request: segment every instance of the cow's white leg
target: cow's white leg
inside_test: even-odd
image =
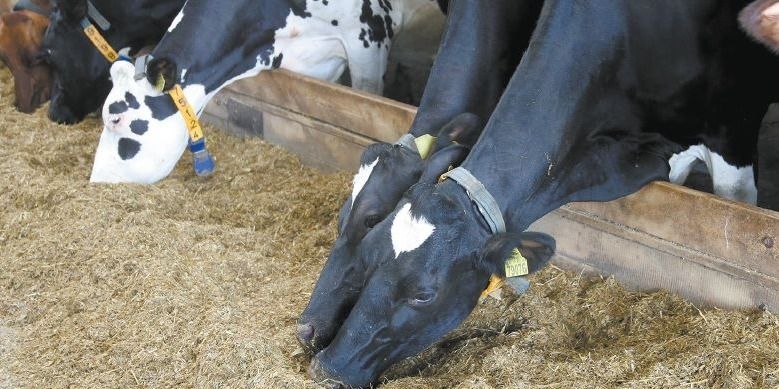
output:
[[[683,152],[673,155],[669,161],[671,168],[669,176],[670,182],[681,185],[685,182],[695,162],[699,160],[705,163],[712,178],[714,193],[718,196],[751,204],[755,204],[757,199],[757,190],[752,166],[738,167],[732,165],[725,161],[721,155],[711,151],[705,145],[696,145]]]
[[[349,69],[353,88],[364,91],[376,94],[382,94],[384,85],[383,77],[386,70],[389,52],[389,47],[383,44],[381,47],[376,47],[374,43],[368,48],[362,47],[362,42],[356,42],[346,46]],[[361,47],[353,47],[359,45]]]

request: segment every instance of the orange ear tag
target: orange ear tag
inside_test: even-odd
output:
[[[504,281],[503,279],[493,274],[490,278],[489,284],[486,289],[482,292],[480,298],[484,298],[488,296],[497,290],[503,285]]]

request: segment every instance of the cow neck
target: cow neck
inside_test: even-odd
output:
[[[37,4],[31,0],[21,0],[13,7],[13,11],[18,11],[25,10],[29,11],[48,17],[50,16],[51,12],[50,10],[42,7]]]
[[[573,149],[584,147],[589,128],[584,115],[592,109],[591,105],[604,85],[601,79],[611,72],[609,59],[614,58],[623,31],[610,27],[621,25],[613,19],[618,12],[604,13],[600,20],[580,17],[583,11],[571,2],[546,2],[535,36],[544,38],[532,43],[514,74],[479,141],[461,166],[471,172],[495,198],[501,213],[506,219],[507,231],[522,232],[533,222],[545,214],[571,200],[571,196],[562,188],[559,173]]]
[[[253,76],[262,71],[278,67],[282,60],[283,56],[274,56],[274,46],[275,32],[286,25],[286,19],[290,12],[288,8],[267,5],[268,1],[235,0],[236,4],[241,3],[243,7],[225,7],[219,2],[186,2],[180,12],[182,16],[179,22],[170,28],[156,46],[152,53],[156,58],[164,58],[175,62],[177,70],[176,77],[188,85],[202,85],[208,99],[229,84],[239,79]],[[203,19],[230,22],[221,24],[208,22]]]
[[[467,195],[475,204],[478,211],[486,222],[492,234],[506,233],[506,225],[500,209],[495,199],[480,181],[475,177],[465,168],[458,167],[440,176],[441,181],[449,179],[455,182],[465,190]]]

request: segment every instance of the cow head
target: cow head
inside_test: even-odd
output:
[[[81,20],[87,16],[87,0],[57,0],[50,18],[51,24],[45,35],[43,46],[47,61],[52,69],[53,81],[49,114],[50,119],[59,123],[72,124],[79,122],[88,114],[97,110],[110,89],[111,85],[108,75],[110,64],[86,37],[80,25]]]
[[[469,147],[454,142],[465,139],[473,140],[480,131],[481,123],[474,114],[462,114],[440,130],[431,156],[423,160],[418,152],[403,146],[380,143],[368,147],[361,157],[361,166],[354,178],[352,194],[343,206],[339,215],[339,234],[307,307],[299,319],[298,338],[308,349],[315,351],[329,343],[355,301],[364,280],[365,271],[356,255],[358,245],[368,232],[391,213],[408,188],[420,181],[433,184],[440,175],[453,166],[458,166],[467,155]]]
[[[516,247],[527,260],[530,273],[540,269],[554,253],[554,241],[550,236],[536,233],[505,233],[492,236],[462,189],[449,181],[434,187],[428,184],[417,184],[388,218],[375,227],[363,240],[358,249],[359,260],[365,271],[365,280],[354,305],[332,342],[313,359],[310,372],[315,380],[337,382],[347,386],[366,386],[374,383],[382,372],[397,361],[422,351],[461,323],[473,309],[492,274],[504,276],[504,264]]]
[[[12,72],[15,84],[15,106],[22,112],[31,113],[49,99],[51,84],[49,69],[42,59],[41,50],[42,40],[48,24],[48,18],[33,12],[24,10],[4,14],[0,16],[0,57]]]
[[[181,157],[188,143],[188,133],[184,122],[169,95],[161,92],[145,78],[135,81],[135,67],[128,62],[120,61],[111,66],[111,76],[114,86],[107,98],[102,113],[104,127],[96,153],[90,181],[98,183],[115,183],[126,182],[147,184],[156,182],[167,176]],[[205,94],[202,86],[187,86],[183,90],[191,103],[199,102],[201,106],[205,100]],[[149,69],[159,69],[164,63],[152,61],[149,65]],[[153,73],[158,76],[159,71]]]

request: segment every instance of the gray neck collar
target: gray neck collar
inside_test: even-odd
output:
[[[87,13],[88,17],[98,25],[103,31],[107,31],[111,28],[111,24],[103,14],[98,11],[91,1],[87,1],[87,8],[88,6]]]
[[[413,151],[418,154],[419,152],[415,142],[415,137],[409,133],[402,136],[395,144],[409,149]]]
[[[466,190],[467,196],[476,204],[479,211],[487,223],[490,229],[493,234],[505,233],[506,229],[505,222],[499,207],[496,201],[483,184],[466,169],[462,167],[458,167],[448,172],[441,176],[441,180],[450,179],[454,181]]]
[[[35,3],[30,0],[21,0],[13,7],[13,11],[17,11],[26,10],[45,16],[50,16],[50,11],[41,7]]]

